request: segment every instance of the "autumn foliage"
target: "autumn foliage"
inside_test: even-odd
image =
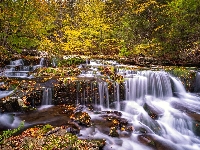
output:
[[[11,53],[19,53],[24,49],[30,50],[35,49],[49,52],[56,55],[65,54],[100,55],[113,55],[130,57],[141,54],[152,57],[162,57],[168,59],[172,58],[186,60],[194,58],[198,61],[200,56],[199,52],[200,32],[199,26],[200,22],[200,1],[196,0],[129,0],[41,0],[2,0],[0,4],[0,54]]]

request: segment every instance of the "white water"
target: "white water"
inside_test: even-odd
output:
[[[124,70],[119,73],[125,76],[124,86],[125,84],[125,99],[120,99],[120,95],[119,84],[114,84],[115,88],[114,97],[117,104],[113,110],[119,110],[122,114],[122,118],[127,119],[134,129],[134,130],[128,139],[122,135],[125,133],[119,131],[121,137],[117,138],[110,137],[106,134],[102,133],[98,127],[85,128],[81,130],[82,137],[89,139],[98,138],[102,138],[106,139],[106,143],[105,150],[112,150],[110,149],[119,150],[150,150],[154,149],[141,143],[138,139],[140,135],[151,136],[156,139],[159,143],[165,146],[163,150],[200,150],[200,141],[199,137],[195,136],[192,130],[192,119],[183,111],[181,111],[172,107],[173,103],[184,106],[190,110],[199,113],[200,103],[198,98],[186,92],[181,82],[176,78],[171,76],[165,72],[161,71],[128,71]],[[97,83],[98,85],[98,99],[95,92],[93,97],[95,104],[100,106],[101,110],[112,110],[110,105],[112,105],[108,88],[108,83],[102,81]],[[43,92],[43,98],[42,105],[50,105],[52,100],[52,90],[46,87]],[[152,119],[144,108],[145,103],[161,113],[157,120]],[[83,102],[89,95],[86,89],[82,93]],[[88,112],[93,119],[101,118],[100,115]],[[145,134],[141,132],[140,128],[144,128],[147,133]],[[95,86],[87,84],[94,90]],[[89,63],[96,65],[95,63]],[[173,96],[175,92],[176,96]],[[78,105],[78,98],[77,103]]]
[[[11,77],[16,77],[21,78],[34,77],[31,75],[29,76],[29,72],[34,70],[39,67],[43,67],[44,65],[44,58],[41,58],[39,65],[31,66],[25,66],[23,60],[21,59],[13,61],[10,61],[10,65],[5,66],[5,70],[4,68],[3,72],[0,73],[0,76]]]
[[[15,128],[19,126],[21,121],[20,119],[16,117],[11,114],[0,114],[0,128],[11,128],[9,129]]]
[[[56,67],[57,66],[56,59],[57,58],[53,58],[52,61],[52,67]]]
[[[41,58],[39,65],[42,66],[44,66],[44,58]]]
[[[45,88],[43,91],[42,104],[43,105],[51,105],[52,103],[52,89],[50,88]]]
[[[109,97],[108,88],[108,84],[105,82],[100,82],[98,83],[99,85],[98,89],[99,87],[99,96],[100,106],[102,106],[106,108],[109,108]]]
[[[125,87],[125,100],[119,102],[119,89],[114,91],[117,91],[115,98],[117,104],[115,109],[120,110],[122,113],[122,118],[126,118],[129,122],[135,129],[129,138],[126,138],[122,136],[118,138],[114,138],[107,135],[103,133],[97,128],[91,130],[91,128],[81,130],[82,137],[93,138],[102,138],[106,139],[106,145],[104,149],[107,150],[115,149],[116,150],[150,150],[154,148],[146,146],[138,140],[138,136],[146,134],[140,132],[139,128],[144,128],[146,131],[148,136],[155,138],[157,142],[163,146],[162,150],[166,149],[173,150],[200,150],[200,139],[193,133],[192,120],[185,112],[174,108],[172,106],[173,103],[181,104],[190,110],[194,111],[198,113],[200,106],[199,99],[187,92],[181,82],[176,78],[171,76],[163,71],[138,71],[136,72],[125,73],[125,79],[124,83]],[[108,88],[106,83],[102,82],[99,82],[99,105],[102,110],[111,110],[108,104],[110,100],[106,96],[112,93],[106,93]],[[158,112],[160,112],[160,116],[156,120],[152,119],[144,108],[145,103],[146,104]],[[94,119],[101,118],[99,115],[89,112],[93,120]],[[173,97],[174,93],[179,96]],[[118,130],[120,135],[122,133]],[[123,104],[123,107],[119,106]],[[118,88],[118,85],[115,86]]]
[[[0,99],[4,97],[8,96],[13,93],[13,89],[12,91],[0,91]]]
[[[17,59],[19,60],[11,61],[10,60],[10,65],[16,66],[23,65],[24,65],[24,63],[22,59]]]
[[[199,72],[196,73],[196,77],[195,84],[194,91],[200,93],[200,69]]]

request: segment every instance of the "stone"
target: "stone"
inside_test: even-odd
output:
[[[119,137],[119,134],[116,127],[111,127],[110,129],[109,136],[114,137]]]

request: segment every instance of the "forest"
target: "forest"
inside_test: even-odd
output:
[[[10,149],[45,150],[49,149],[58,150],[200,150],[200,13],[200,0],[0,0],[0,150],[6,150]]]
[[[163,61],[169,60],[175,63],[187,63],[198,64],[200,57],[200,0],[1,0],[0,7],[0,49],[1,61],[8,59],[14,54],[20,54],[23,50],[30,51],[35,49],[39,51],[45,51],[52,55],[83,55],[87,56],[98,55],[107,55],[111,56],[131,58],[139,56],[149,57],[159,59]]]

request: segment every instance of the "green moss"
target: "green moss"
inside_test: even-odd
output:
[[[3,144],[4,140],[10,137],[14,134],[21,130],[24,126],[24,121],[22,121],[19,126],[18,128],[10,130],[3,131],[3,133],[4,134],[0,135],[0,144]]]
[[[193,84],[195,79],[196,71],[197,68],[193,67],[179,67],[171,66],[169,67],[165,67],[165,71],[170,73],[171,74],[179,78],[185,87],[187,91],[191,91],[192,93],[193,89]]]

